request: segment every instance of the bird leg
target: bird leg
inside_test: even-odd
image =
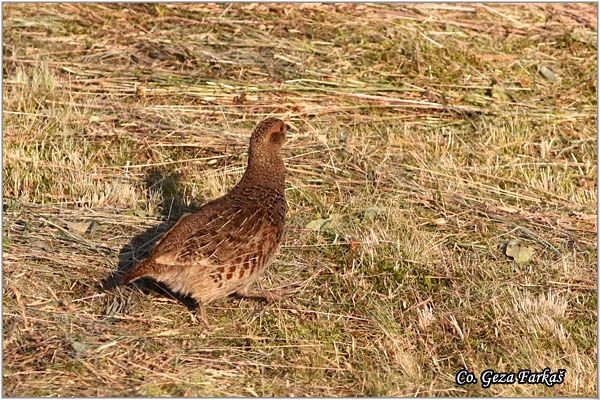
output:
[[[275,289],[267,290],[251,290],[247,287],[237,291],[237,294],[244,297],[255,298],[263,298],[269,303],[276,301],[281,301],[287,299],[287,294],[293,291],[293,288],[276,290]]]
[[[196,324],[198,322],[195,317],[199,317],[200,319],[204,324],[207,328],[212,329],[212,328],[208,321],[206,311],[206,307],[203,303],[198,303],[198,309],[194,316],[192,314],[192,318]]]
[[[201,305],[200,306],[200,317],[202,320],[207,326],[208,327],[210,327],[210,325],[207,318],[206,310],[206,306],[203,304]]]

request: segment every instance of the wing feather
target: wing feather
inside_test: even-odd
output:
[[[242,206],[233,201],[209,202],[196,213],[185,215],[169,230],[155,247],[151,255],[153,262],[163,265],[175,267],[193,265],[220,266],[229,264],[235,259],[240,257],[244,258],[250,254],[254,254],[256,250],[248,248],[249,243],[248,239],[252,237],[259,231],[271,225],[271,219],[267,217],[268,211],[257,204],[256,207],[248,207],[247,203]],[[273,226],[274,231],[279,230]]]

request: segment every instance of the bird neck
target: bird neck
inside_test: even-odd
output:
[[[282,159],[279,154],[269,153],[264,153],[257,157],[250,153],[248,165],[246,170],[238,186],[243,187],[257,185],[273,189],[279,192],[283,193],[285,189],[285,167]]]

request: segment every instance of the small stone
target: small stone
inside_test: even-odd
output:
[[[547,80],[553,83],[557,83],[558,79],[553,71],[547,67],[543,66],[541,66],[539,70],[540,74]]]

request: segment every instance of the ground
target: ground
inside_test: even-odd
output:
[[[292,4],[3,4],[3,396],[597,396],[597,194],[597,6],[593,4]],[[193,304],[147,279],[128,286],[117,285],[120,272],[145,256],[158,236],[182,214],[227,191],[244,173],[250,130],[267,115],[282,118],[291,126],[286,147],[288,219],[282,249],[257,286],[295,289],[289,299],[271,304],[233,296],[210,304],[207,310],[210,329],[202,323]],[[563,383],[481,386],[480,378],[485,369],[517,374],[522,368],[540,372],[547,368],[551,374],[565,369]],[[475,374],[477,384],[459,386],[454,379],[463,368]]]

